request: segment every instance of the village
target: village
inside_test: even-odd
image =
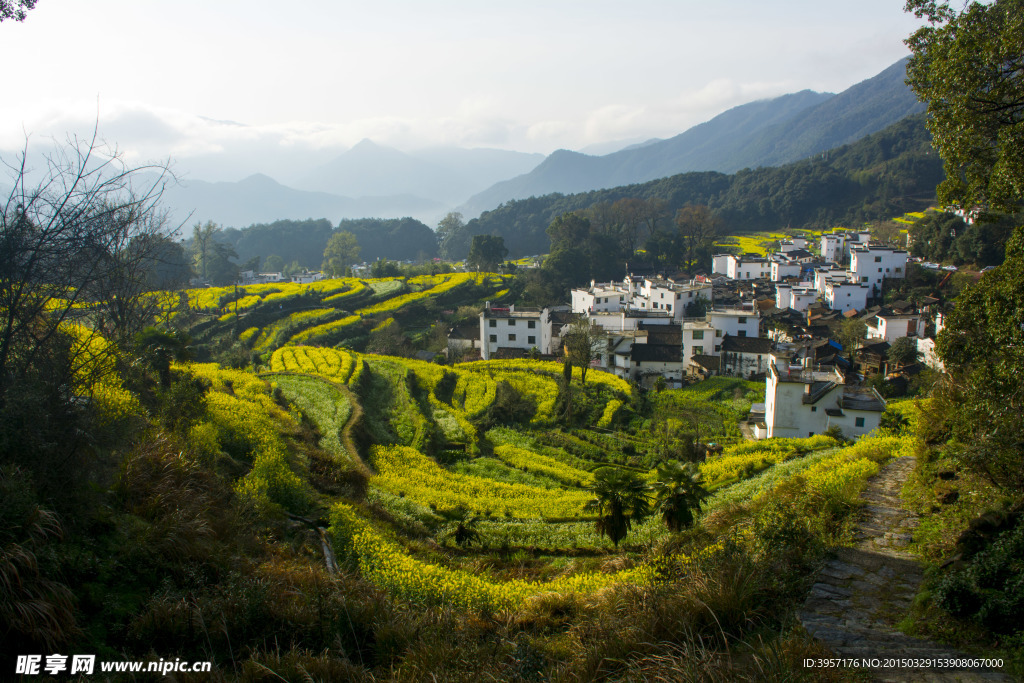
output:
[[[575,319],[585,318],[599,334],[592,366],[649,389],[677,388],[718,374],[766,382],[765,404],[754,404],[743,431],[752,438],[812,436],[836,427],[849,439],[876,429],[887,402],[881,393],[900,393],[923,368],[941,369],[933,341],[943,322],[937,299],[927,297],[916,303],[900,301],[879,305],[887,280],[903,279],[913,264],[906,250],[873,243],[867,230],[827,232],[816,246],[801,237],[779,242],[778,250],[765,256],[725,254],[714,255],[711,275],[665,276],[642,264],[631,264],[623,281],[597,282],[572,290],[570,304],[531,309],[486,303],[478,323],[450,330],[448,354],[491,359],[559,356],[562,337]]]

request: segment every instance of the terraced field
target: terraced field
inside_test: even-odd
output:
[[[353,558],[364,575],[380,586],[406,599],[476,609],[509,609],[547,591],[592,591],[615,582],[649,582],[655,570],[639,550],[670,535],[656,515],[635,524],[626,541],[625,568],[610,570],[592,562],[565,562],[565,558],[606,556],[616,552],[610,540],[596,531],[594,512],[587,509],[597,468],[611,466],[634,472],[651,482],[654,471],[634,466],[624,454],[646,443],[642,434],[557,429],[551,408],[558,399],[558,364],[530,362],[479,362],[447,367],[414,360],[308,346],[284,346],[271,355],[264,392],[254,389],[261,380],[227,378],[235,393],[233,400],[281,414],[268,397],[272,387],[281,391],[289,403],[319,427],[322,447],[344,459],[345,449],[338,436],[358,403],[360,414],[361,456],[371,469],[366,503],[338,500],[321,502],[331,506],[331,533],[337,547]],[[714,491],[708,510],[765,496],[799,476],[822,495],[855,491],[886,457],[907,447],[899,438],[867,440],[845,448],[826,436],[733,443],[699,465],[705,484]],[[499,382],[538,407],[536,416],[523,424],[484,429],[494,406]],[[591,414],[601,417],[609,404],[626,411],[634,399],[629,384],[596,371],[589,375]],[[671,406],[683,401],[731,404],[747,386],[717,379],[664,400]],[[510,579],[500,565],[481,570],[478,560],[524,552],[539,559],[523,578]],[[279,490],[303,491],[301,465],[269,472],[281,481],[260,487],[271,502],[289,500]],[[445,530],[461,523],[472,527],[475,541],[454,556],[443,550],[451,542]],[[224,381],[226,372],[193,366],[194,371]],[[421,537],[441,538],[441,550],[417,542]],[[226,432],[236,423],[225,405],[222,417]],[[264,430],[266,420],[251,417],[253,430]],[[246,439],[260,444],[258,435]]]

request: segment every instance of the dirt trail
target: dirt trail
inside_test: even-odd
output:
[[[962,659],[970,656],[942,645],[905,635],[893,627],[907,612],[923,578],[923,569],[916,557],[904,551],[918,522],[917,516],[901,507],[899,491],[915,467],[914,457],[902,457],[891,462],[870,480],[861,497],[866,503],[857,522],[855,547],[838,549],[819,574],[798,616],[806,630],[842,658],[899,659]],[[879,681],[1012,681],[1009,676],[993,670],[937,668],[895,669],[871,668],[871,672]]]

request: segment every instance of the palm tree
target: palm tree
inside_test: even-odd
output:
[[[190,352],[191,338],[184,332],[164,331],[154,327],[147,327],[136,336],[136,346],[159,375],[161,387],[165,389],[170,388],[171,378],[170,368],[172,361],[182,361],[190,359]]]
[[[481,533],[476,529],[479,520],[476,516],[469,516],[459,520],[458,524],[454,528],[450,528],[444,535],[442,540],[451,539],[460,547],[467,547],[473,544],[481,541]]]
[[[596,497],[587,504],[586,509],[598,511],[596,529],[599,534],[606,536],[612,541],[617,551],[618,544],[627,534],[633,521],[640,521],[650,515],[649,487],[638,475],[628,470],[610,467],[603,467],[595,471],[595,481],[590,489]]]
[[[694,524],[695,513],[699,511],[703,502],[709,494],[702,484],[702,476],[696,463],[681,463],[677,461],[670,461],[658,467],[657,480],[654,484],[656,509],[661,515],[670,531],[677,532]]]

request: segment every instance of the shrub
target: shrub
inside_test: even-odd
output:
[[[996,633],[1007,634],[1020,631],[1023,625],[1019,617],[1024,609],[1024,517],[1020,517],[1014,527],[1001,533],[989,546],[950,570],[939,579],[934,594],[938,605],[954,616],[973,620]]]

